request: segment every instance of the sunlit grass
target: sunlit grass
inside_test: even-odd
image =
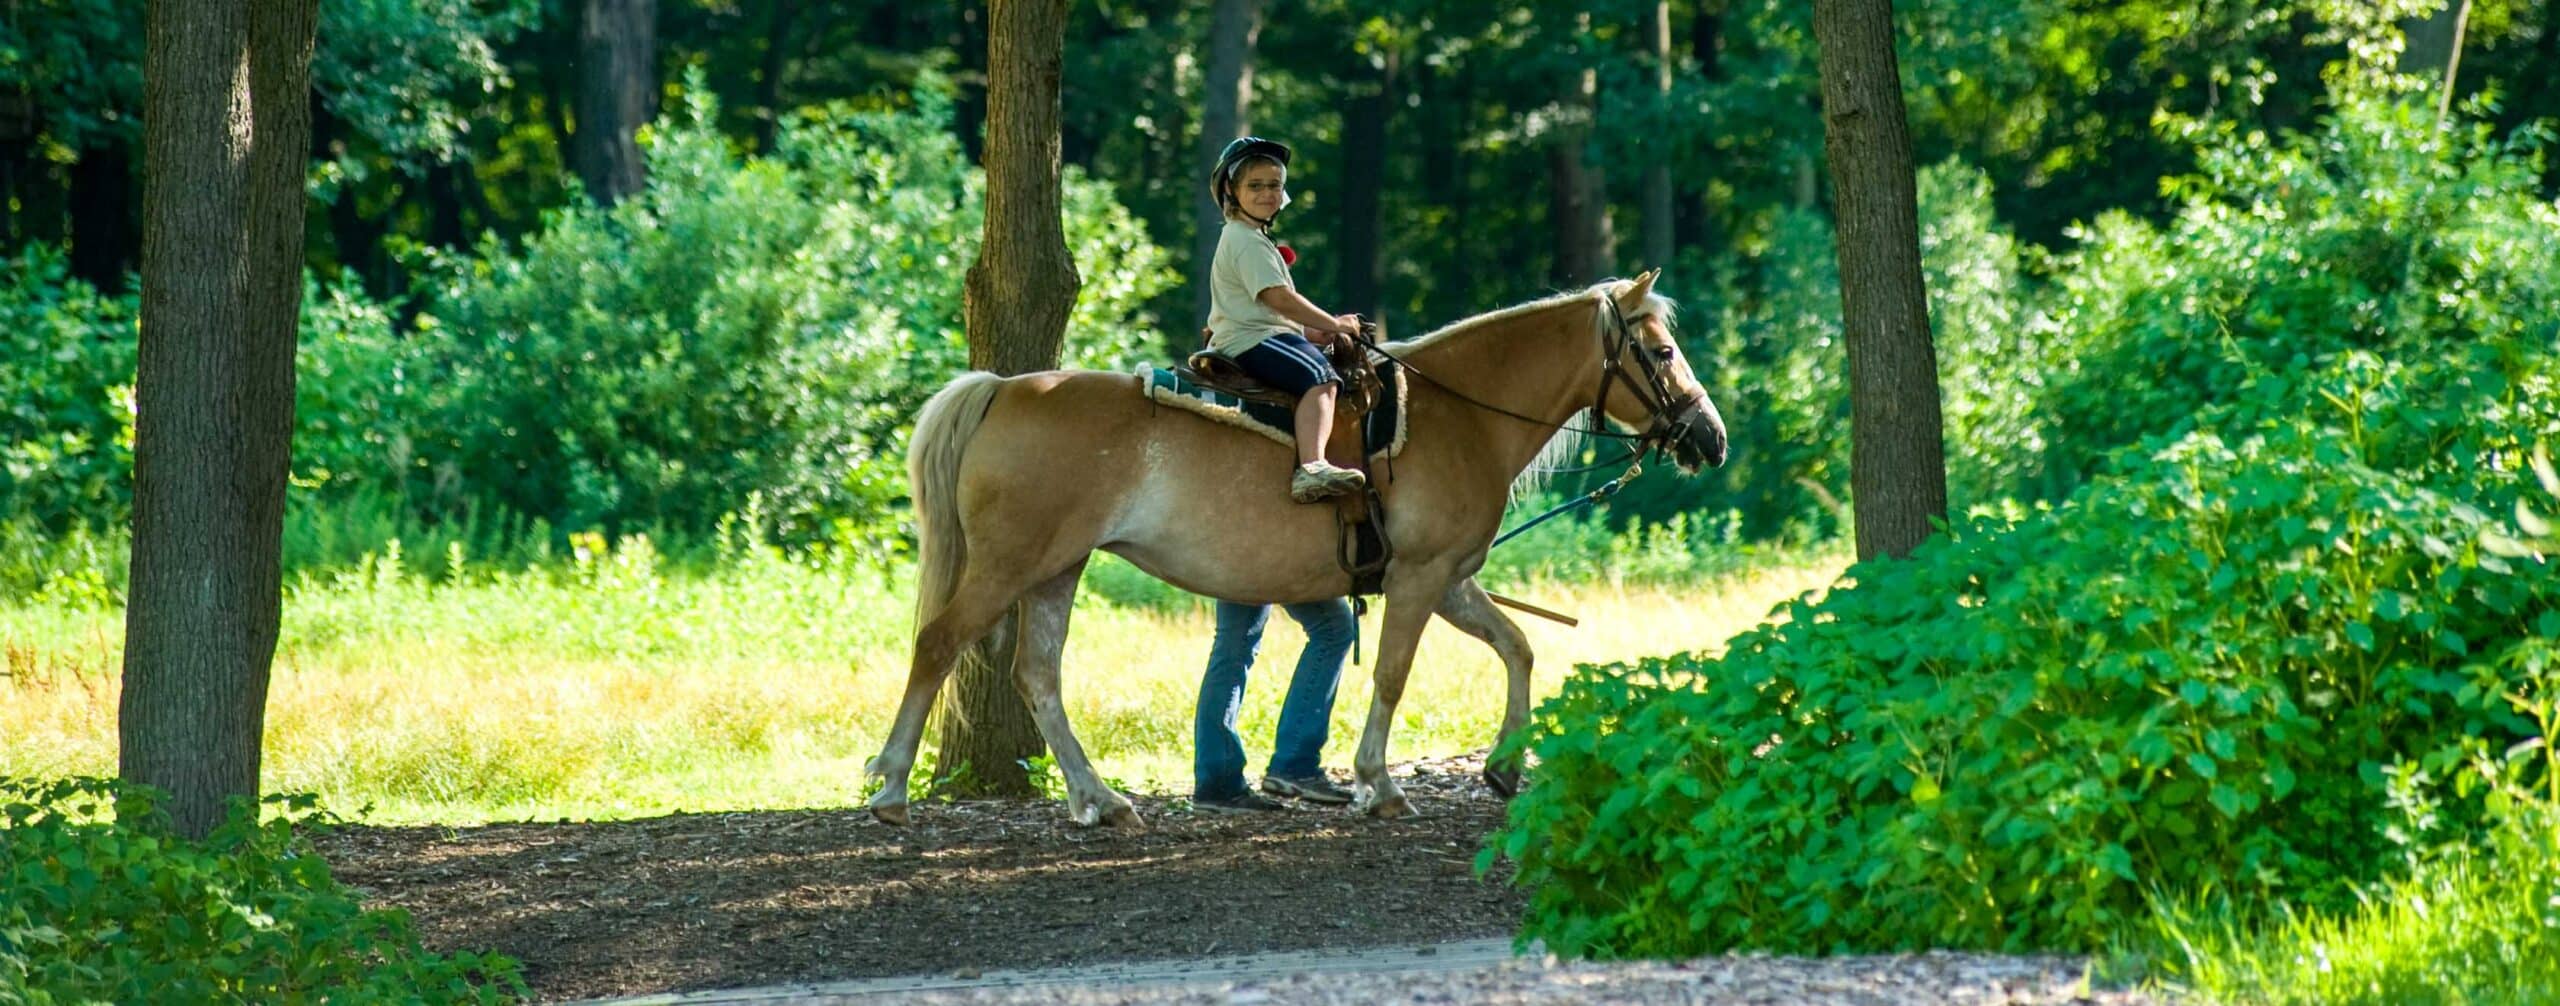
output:
[[[2527,806],[2502,821],[2475,845],[2455,845],[2409,874],[2375,887],[2354,909],[2342,912],[2236,911],[2230,904],[2195,901],[2161,905],[2145,929],[2131,938],[2124,954],[2153,958],[2162,977],[2189,1001],[2233,1004],[2418,1006],[2422,1004],[2540,1004],[2560,1002],[2560,819],[2551,808]]]
[[[264,784],[271,791],[316,791],[331,808],[372,821],[464,823],[525,818],[611,818],[670,812],[851,805],[860,791],[862,762],[876,751],[904,681],[910,606],[908,575],[801,566],[772,555],[752,555],[711,576],[666,575],[643,546],[587,556],[573,568],[431,581],[390,560],[290,588],[268,708]],[[1188,792],[1191,712],[1212,626],[1206,608],[1187,604],[1123,607],[1089,593],[1079,601],[1065,660],[1064,690],[1073,724],[1105,775],[1142,791]],[[1715,647],[1787,598],[1829,585],[1846,560],[1821,557],[1686,586],[1488,585],[1582,619],[1579,628],[1516,615],[1540,656],[1533,694],[1547,697],[1574,664]],[[0,607],[7,729],[0,736],[0,774],[112,774],[121,614],[46,607]],[[1489,648],[1437,622],[1424,639],[1390,751],[1399,759],[1466,752],[1488,745],[1502,712],[1502,669]],[[1276,613],[1248,691],[1243,725],[1254,766],[1265,756],[1288,672],[1304,637]],[[1371,697],[1366,663],[1348,672],[1337,703],[1327,765],[1346,769]],[[1363,658],[1374,657],[1378,615],[1362,620]]]

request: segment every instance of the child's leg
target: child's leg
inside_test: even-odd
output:
[[[1324,445],[1329,441],[1335,410],[1337,384],[1327,383],[1311,388],[1301,396],[1295,411],[1295,433],[1299,463],[1304,464],[1323,459]]]

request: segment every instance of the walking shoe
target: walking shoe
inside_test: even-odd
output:
[[[1308,503],[1358,492],[1367,486],[1366,476],[1358,471],[1342,468],[1323,460],[1305,463],[1295,469],[1291,478],[1290,493],[1293,500],[1300,503]]]
[[[1347,805],[1353,801],[1352,793],[1336,785],[1326,776],[1320,772],[1312,775],[1301,777],[1264,776],[1261,781],[1261,791],[1272,795],[1292,797],[1316,804],[1331,805]]]
[[[1285,809],[1285,805],[1266,798],[1247,789],[1231,797],[1211,798],[1194,798],[1191,805],[1198,810],[1225,813],[1276,811]]]

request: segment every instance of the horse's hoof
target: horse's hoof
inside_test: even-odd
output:
[[[1110,809],[1103,815],[1103,823],[1117,830],[1129,832],[1143,831],[1145,827],[1142,819],[1132,806],[1124,803]]]
[[[1520,791],[1521,773],[1518,768],[1498,768],[1488,765],[1484,770],[1482,776],[1484,781],[1493,792],[1505,800],[1513,799]]]
[[[1397,795],[1373,802],[1366,809],[1366,813],[1370,816],[1382,819],[1396,819],[1416,816],[1416,812],[1406,798],[1401,795]]]
[[[869,811],[875,819],[885,824],[903,827],[910,823],[908,805],[904,803],[871,805]]]

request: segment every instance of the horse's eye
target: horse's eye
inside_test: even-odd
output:
[[[1661,362],[1668,363],[1673,361],[1677,355],[1675,347],[1665,345],[1654,350],[1654,354]]]

